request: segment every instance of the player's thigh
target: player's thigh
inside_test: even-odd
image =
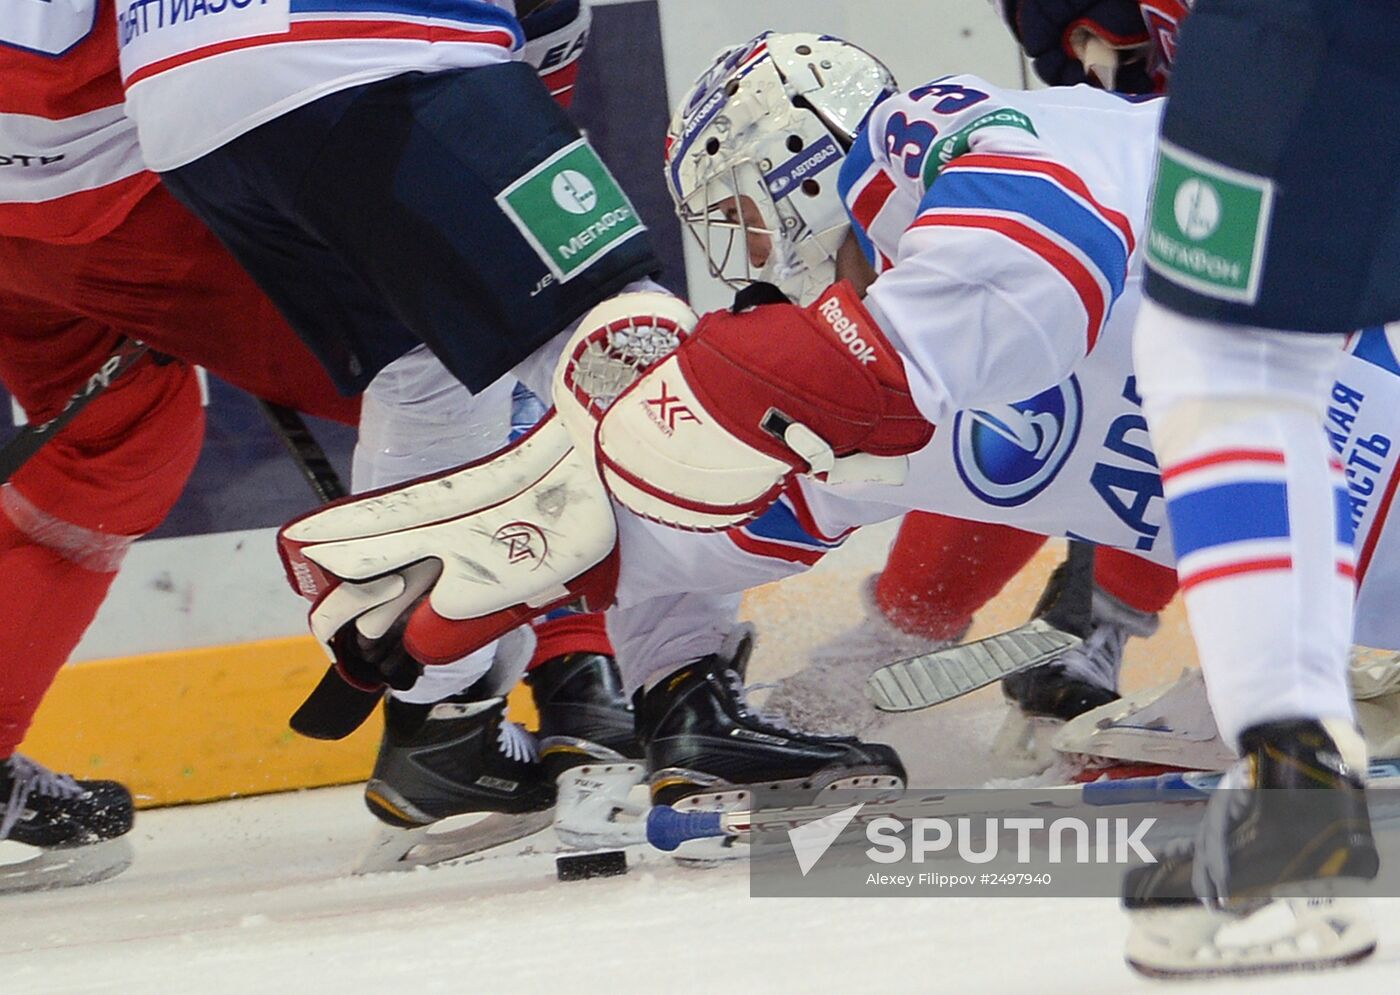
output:
[[[50,300],[45,292],[45,279],[62,261],[64,253],[45,251],[57,248],[39,243],[0,238],[0,380],[33,422],[54,417],[83,382],[96,371],[120,339],[120,332]]]
[[[147,356],[114,381],[13,475],[10,482],[34,507],[63,522],[110,535],[140,535],[157,526],[173,506],[196,463],[203,438],[204,418],[199,386],[192,368],[182,363],[157,364]]]
[[[213,233],[163,187],[154,188],[113,232],[88,248],[81,295],[86,310],[135,333],[159,350],[199,366],[256,395],[311,413],[351,423],[357,418],[358,403],[339,394],[323,368],[272,303]]]
[[[361,392],[379,370],[420,343],[374,289],[370,277],[313,234],[277,202],[295,180],[265,169],[246,183],[245,170],[260,151],[259,141],[270,140],[259,130],[161,178],[172,194],[212,232],[314,355],[342,393]],[[260,332],[276,337],[275,327],[263,325]],[[229,309],[225,316],[237,324],[237,311]],[[256,309],[266,306],[261,297],[251,304]]]
[[[470,388],[478,391],[500,377],[595,304],[658,268],[642,223],[605,167],[527,65],[513,64],[434,74],[410,74],[364,87],[319,148],[307,174],[316,178],[299,189],[296,212],[373,284],[421,340]]]
[[[1400,4],[1379,0],[1339,4],[1329,0],[1203,0],[1184,29],[1163,126],[1164,142],[1148,243],[1148,294],[1176,310],[1196,317],[1275,328],[1339,332],[1400,317],[1400,283],[1393,276],[1400,264],[1400,132],[1384,120],[1390,109],[1400,103]]]

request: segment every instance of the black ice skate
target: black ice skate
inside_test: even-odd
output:
[[[1065,722],[1119,698],[1118,682],[1125,646],[1132,636],[1147,638],[1155,632],[1159,622],[1156,614],[1137,611],[1095,586],[1091,601],[1091,627],[1083,642],[1045,664],[1008,676],[1002,682],[1003,695],[1013,707],[1006,715],[993,743],[993,751],[1006,765],[1007,775],[1026,775],[1045,769],[1055,761],[1056,754],[1050,742]]]
[[[610,656],[592,653],[571,653],[542,662],[526,675],[525,682],[531,689],[539,715],[539,750],[541,762],[552,778],[573,767],[589,763],[639,760],[643,754],[636,737],[633,708],[623,690],[615,662]]]
[[[726,807],[747,802],[751,790],[760,788],[795,789],[817,793],[846,786],[897,791],[905,784],[905,768],[892,748],[847,736],[825,735],[797,730],[777,719],[757,713],[746,702],[741,675],[752,645],[751,635],[745,634],[730,651],[704,657],[672,673],[643,695],[638,709],[638,732],[645,748],[653,804]]]
[[[529,835],[549,825],[555,796],[554,785],[538,760],[533,736],[505,718],[506,699],[497,696],[475,701],[461,700],[465,695],[431,705],[410,704],[390,697],[385,703],[385,733],[365,797],[368,808],[387,827],[361,864],[359,872],[401,869],[458,858]]]
[[[1366,769],[1364,744],[1355,730],[1340,723],[1299,720],[1256,725],[1240,736],[1244,759],[1227,774],[1211,798],[1195,842],[1159,857],[1159,862],[1134,869],[1125,877],[1123,902],[1133,924],[1127,947],[1127,961],[1142,973],[1155,976],[1224,974],[1332,966],[1365,958],[1375,947],[1375,933],[1356,894],[1378,873],[1378,855],[1372,836],[1363,783]]]
[[[633,789],[645,779],[645,767],[636,734],[634,712],[625,693],[613,658],[595,653],[571,653],[543,662],[528,673],[525,680],[532,691],[539,714],[540,756],[546,772],[556,783],[558,794],[554,827],[555,835],[565,845],[586,850],[616,847],[628,836],[625,826],[645,817],[645,801],[634,796]]]
[[[1125,647],[1131,637],[1147,638],[1155,632],[1159,623],[1157,615],[1136,610],[1096,587],[1092,601],[1092,629],[1083,643],[1050,662],[1007,677],[1002,682],[1004,696],[1026,715],[1066,721],[1119,698],[1118,681]]]
[[[123,785],[110,781],[78,781],[66,775],[57,774],[22,756],[14,755],[0,762],[0,844],[8,840],[35,849],[35,853],[26,859],[0,865],[0,893],[39,890],[90,883],[112,877],[130,866],[133,854],[126,836],[134,824],[132,796]]]

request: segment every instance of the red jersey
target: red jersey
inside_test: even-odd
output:
[[[59,2],[21,4],[0,18],[0,177],[0,236],[29,238],[58,243],[87,243],[111,231],[158,181],[144,166],[133,123],[124,115],[114,16],[108,0],[63,0]]]

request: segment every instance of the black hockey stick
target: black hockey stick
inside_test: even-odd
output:
[[[277,403],[259,399],[258,404],[316,496],[321,502],[330,502],[347,496],[349,492],[300,414],[293,409]]]
[[[383,690],[365,691],[347,682],[334,665],[330,666],[289,720],[290,727],[300,735],[319,740],[337,740],[345,738],[361,726],[377,706],[383,695]],[[349,492],[300,414],[295,410],[273,402],[259,400],[260,407],[318,499],[325,503],[347,496]]]
[[[53,437],[76,417],[84,408],[141,359],[150,349],[145,343],[129,337],[123,337],[102,364],[69,399],[62,410],[53,418],[43,423],[22,426],[14,437],[0,449],[0,483],[6,482]]]
[[[876,670],[867,681],[865,693],[878,710],[890,712],[914,711],[937,705],[1048,661],[1081,643],[1090,633],[1095,557],[1093,544],[1072,539],[1066,560],[1055,568],[1028,624],[984,639],[895,662]]]

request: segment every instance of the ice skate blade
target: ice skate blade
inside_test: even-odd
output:
[[[831,800],[828,795],[845,790],[859,790],[876,793],[871,800],[886,796],[895,798],[902,794],[905,786],[903,779],[885,773],[848,768],[837,771],[820,772],[807,778],[748,785],[734,785],[713,776],[680,768],[667,768],[653,774],[650,780],[654,801],[659,789],[672,795],[684,785],[696,790],[669,803],[678,811],[746,811],[764,805],[764,794],[782,791],[812,792],[811,805]],[[686,841],[674,852],[673,858],[678,865],[696,868],[708,867],[748,857],[750,851],[749,844],[732,836]]]
[[[50,849],[26,847],[12,841],[0,844],[0,865],[0,895],[56,889],[100,882],[119,874],[130,866],[134,858],[133,850],[127,837],[123,836],[90,845]],[[11,845],[19,852],[28,852],[29,856],[16,860],[8,860]]]
[[[634,759],[593,741],[575,737],[553,736],[539,741],[540,762],[558,778],[563,776],[569,769],[582,765],[631,763]]]
[[[475,813],[451,817],[425,826],[407,829],[382,825],[376,839],[352,872],[357,875],[406,870],[448,863],[531,835],[549,826],[553,818],[552,809],[526,813]]]
[[[1128,912],[1132,924],[1124,959],[1137,973],[1156,978],[1203,978],[1332,968],[1360,961],[1371,954],[1376,946],[1376,934],[1363,899],[1317,898],[1276,898],[1244,915],[1202,905]]]
[[[570,768],[558,776],[554,829],[560,843],[583,850],[607,849],[642,844],[647,841],[645,816],[649,807],[645,796],[634,798],[632,793],[647,777],[643,763],[624,761],[614,763],[590,763]]]

